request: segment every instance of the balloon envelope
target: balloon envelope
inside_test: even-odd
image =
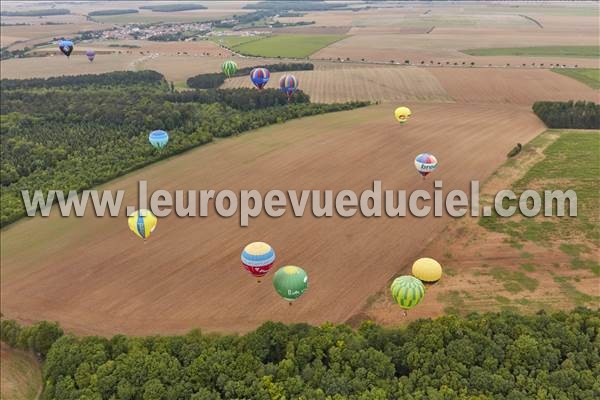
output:
[[[273,278],[273,284],[278,294],[286,300],[290,302],[294,301],[304,293],[308,286],[308,277],[306,273],[303,269],[296,266],[287,265],[277,270]]]
[[[59,42],[59,48],[62,53],[68,57],[72,53],[74,46],[73,42],[69,40],[62,40],[60,41]]]
[[[222,65],[222,70],[228,79],[229,78],[237,72],[237,68],[238,68],[236,63],[232,61],[225,61]]]
[[[152,131],[149,135],[149,141],[154,148],[160,149],[164,148],[167,144],[169,140],[169,136],[167,132],[162,130],[154,130],[156,131]]]
[[[396,120],[402,124],[406,122],[412,114],[411,110],[407,107],[397,107],[394,113]]]
[[[297,89],[298,85],[298,81],[296,77],[288,74],[281,77],[279,84],[280,86],[280,90],[284,92],[288,97],[292,95]]]
[[[421,176],[425,176],[434,171],[438,167],[438,162],[436,157],[429,153],[423,153],[418,155],[415,159],[415,167]]]
[[[425,294],[425,288],[422,282],[415,277],[406,275],[396,278],[391,285],[391,292],[394,299],[399,306],[404,309],[410,309],[416,306],[423,298]]]
[[[263,277],[272,267],[276,257],[273,249],[269,244],[262,242],[254,242],[247,245],[242,251],[241,258],[242,266],[255,277]]]
[[[140,209],[128,217],[128,224],[131,231],[137,236],[145,240],[149,237],[156,227],[157,223],[157,218],[148,210],[144,209]]]
[[[270,77],[270,72],[265,68],[254,68],[251,72],[250,74],[250,78],[252,82],[259,90],[263,88],[268,82]]]
[[[432,284],[440,280],[442,276],[442,267],[439,262],[431,258],[420,258],[413,263],[412,268],[412,272],[413,276],[420,280],[425,284]]]
[[[86,51],[86,55],[88,59],[90,62],[94,60],[96,54],[94,50],[87,49],[89,50]]]

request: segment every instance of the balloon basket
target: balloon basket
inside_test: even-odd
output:
[[[292,306],[292,302],[288,302],[288,305],[291,306]]]

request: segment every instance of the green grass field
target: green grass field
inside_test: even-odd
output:
[[[592,58],[600,58],[600,46],[542,46],[540,47],[504,48],[492,48],[472,49],[462,50],[462,52],[473,56],[528,56],[551,57],[569,57]]]
[[[594,89],[600,89],[600,69],[589,68],[583,69],[552,69],[552,71],[572,78],[577,80],[585,84]]]
[[[240,44],[230,47],[237,52],[246,55],[268,57],[277,57],[304,58],[329,45],[346,37],[345,35],[276,35],[257,40],[246,41]]]
[[[224,46],[228,48],[232,48],[240,45],[245,43],[263,39],[266,37],[260,36],[220,36],[216,37],[212,37],[210,40],[216,43]]]
[[[480,224],[494,231],[503,232],[518,240],[529,240],[540,243],[555,240],[582,239],[600,245],[600,216],[597,212],[600,202],[600,131],[556,131],[550,130],[525,147],[524,153],[544,142],[544,136],[559,133],[559,137],[544,150],[544,158],[528,170],[523,177],[514,183],[512,189],[517,195],[530,188],[537,190],[543,200],[544,190],[574,190],[577,195],[577,218],[557,217],[547,218],[542,215],[532,218],[517,219],[494,216],[480,219]]]

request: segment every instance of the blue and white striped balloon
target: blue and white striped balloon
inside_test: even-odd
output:
[[[152,146],[158,149],[162,149],[162,148],[166,147],[167,144],[169,140],[169,136],[167,132],[162,130],[154,130],[156,131],[152,131],[149,135],[149,141]]]

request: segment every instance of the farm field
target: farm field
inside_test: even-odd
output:
[[[302,58],[307,57],[319,50],[335,42],[343,39],[345,35],[277,35],[258,40],[245,41],[240,44],[232,46],[232,50],[240,54],[265,57],[277,57]]]
[[[528,313],[543,309],[547,312],[581,306],[596,308],[600,305],[600,275],[597,207],[600,200],[597,188],[600,183],[599,173],[582,174],[583,166],[600,166],[600,131],[593,132],[549,130],[532,141],[517,158],[508,161],[485,182],[481,192],[483,204],[491,204],[495,191],[512,186],[518,194],[526,187],[571,188],[578,193],[578,218],[565,219],[536,217],[532,219],[512,218],[508,221],[501,218],[481,219],[463,219],[452,221],[446,230],[422,251],[423,256],[433,257],[446,265],[444,280],[430,289],[420,308],[419,317],[425,316],[432,317],[445,313],[465,315],[474,311],[488,311],[509,310]],[[384,324],[402,324],[395,305],[381,293],[374,296],[362,312],[355,317],[356,321],[369,318]]]
[[[20,222],[3,230],[2,312],[23,321],[46,319],[59,321],[67,330],[83,333],[109,334],[118,332],[135,334],[185,332],[192,326],[200,326],[205,331],[248,331],[267,319],[289,322],[343,322],[361,310],[367,299],[408,263],[446,225],[447,218],[365,219],[361,218],[297,219],[290,214],[278,219],[258,217],[245,229],[239,229],[237,218],[221,219],[213,215],[203,219],[168,217],[160,220],[160,230],[143,246],[126,228],[125,218],[38,218]],[[131,205],[138,179],[149,179],[149,189],[198,189],[202,188],[239,190],[253,182],[253,189],[348,189],[360,191],[371,187],[373,179],[381,179],[384,188],[431,189],[431,182],[423,182],[411,168],[403,168],[424,145],[444,160],[445,168],[436,176],[450,187],[466,189],[470,179],[485,179],[503,162],[506,152],[518,141],[526,143],[545,128],[527,107],[506,105],[408,104],[415,113],[413,123],[400,127],[389,117],[394,106],[381,105],[353,111],[308,118],[268,128],[206,146],[149,167],[104,186],[128,190],[124,203]],[[301,264],[311,276],[310,294],[291,308],[273,292],[262,290],[239,266],[239,247],[258,235],[278,249],[279,262]]]
[[[568,76],[581,82],[594,89],[600,89],[600,69],[594,69],[591,68],[587,69],[553,69],[552,71],[563,75]]]
[[[94,73],[100,73],[125,70],[132,70],[148,56],[128,54],[100,54],[91,64],[83,54],[75,54],[69,59],[61,55],[56,54],[48,57],[34,57],[23,59],[14,59],[4,60],[0,63],[2,70],[2,77],[5,79],[23,79],[35,77],[45,77],[65,75],[74,75]]]
[[[593,101],[597,101],[599,93],[584,84],[563,76],[558,76],[549,70],[539,69],[502,69],[478,68],[474,69],[466,68],[428,68],[454,101],[462,103],[508,103],[530,105],[539,100],[557,100],[566,101],[574,99]]]
[[[357,65],[353,67],[337,64],[337,69],[325,64],[313,71],[303,71],[293,72],[299,81],[299,86],[317,102],[341,102],[355,100],[454,102],[465,103],[508,103],[530,105],[539,99],[552,100],[569,100],[574,98],[593,101],[598,98],[597,92],[583,84],[564,77],[558,77],[550,71],[538,69],[500,69],[478,68],[434,68],[403,67],[399,66],[371,68]],[[226,80],[223,88],[242,87],[251,87],[251,83],[245,76]],[[284,73],[274,73],[266,87],[277,87],[279,79]]]
[[[223,45],[228,48],[232,48],[238,46],[247,42],[258,40],[262,40],[264,38],[261,36],[215,36],[211,38],[211,41],[220,45]]]
[[[600,47],[596,46],[546,46],[544,47],[527,47],[505,48],[487,48],[463,50],[464,53],[475,56],[532,56],[555,57],[567,57],[584,58],[582,57],[600,58]]]
[[[317,102],[343,102],[356,100],[383,101],[418,101],[447,102],[452,101],[438,80],[430,73],[423,69],[411,67],[382,67],[378,68],[350,68],[320,69],[313,71],[298,71],[292,73],[298,78],[300,87],[305,92],[311,96],[311,100]],[[251,83],[247,77],[236,77],[226,81],[223,88],[246,87],[252,87]],[[279,80],[285,73],[273,73],[266,88],[278,88]]]
[[[42,379],[40,366],[38,362],[32,354],[19,350],[12,349],[4,343],[0,343],[0,360],[1,364],[0,373],[0,398],[3,400],[36,400],[42,388]]]

